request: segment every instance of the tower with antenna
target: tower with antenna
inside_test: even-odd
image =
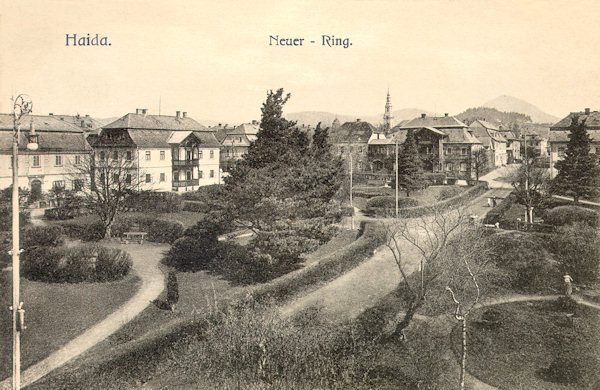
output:
[[[385,107],[385,111],[383,117],[384,123],[383,121],[384,132],[388,134],[391,129],[391,121],[393,118],[391,111],[392,110],[391,99],[389,91],[389,88],[388,88]]]

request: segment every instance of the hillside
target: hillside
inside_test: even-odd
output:
[[[505,112],[515,112],[525,114],[531,117],[532,122],[537,123],[556,123],[560,118],[554,116],[544,112],[534,105],[523,100],[506,95],[502,95],[483,104],[484,107],[490,107]]]
[[[494,108],[486,107],[478,107],[474,108],[469,108],[455,117],[469,125],[476,120],[484,120],[491,123],[498,124],[510,125],[514,123],[520,123],[531,122],[531,117],[522,113],[514,112],[503,112]]]

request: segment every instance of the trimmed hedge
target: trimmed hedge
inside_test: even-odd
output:
[[[377,196],[379,197],[374,197],[368,200],[365,209],[365,215],[391,216],[395,215],[395,196]],[[420,204],[415,198],[398,197],[398,208],[416,207]]]
[[[179,194],[168,192],[141,191],[132,193],[125,199],[124,208],[129,211],[140,211],[144,212],[151,211],[155,211],[161,213],[169,213],[178,212],[183,209],[183,198]]]
[[[185,229],[182,223],[177,221],[168,221],[153,217],[137,216],[121,217],[114,221],[111,231],[112,237],[121,237],[126,232],[134,230],[148,233],[147,240],[152,242],[173,244],[178,239],[182,237]],[[104,230],[103,224],[99,221],[70,221],[60,223],[66,235],[75,239],[80,239],[87,242],[92,241],[98,241],[103,238]]]
[[[473,199],[487,191],[488,186],[487,182],[480,182],[480,183],[465,191],[460,194],[459,195],[433,205],[416,207],[406,208],[400,209],[398,216],[404,218],[414,218],[423,216],[434,212],[437,210],[454,208],[463,204]]]
[[[199,201],[184,201],[183,211],[196,212],[205,212],[207,207],[205,204]]]
[[[23,275],[31,280],[59,283],[98,282],[117,280],[127,275],[131,269],[132,263],[130,255],[118,249],[106,248],[95,245],[83,245],[78,247],[66,248],[42,247],[35,247],[25,251],[22,257],[22,263]]]
[[[305,291],[308,286],[313,286],[330,281],[354,268],[372,256],[375,249],[385,243],[385,231],[380,224],[362,222],[360,231],[365,231],[356,241],[344,248],[318,261],[298,270],[291,272],[268,283],[255,287],[250,291],[255,300],[263,302],[273,300],[277,302],[281,302],[300,292]]]
[[[546,213],[544,222],[551,225],[558,226],[570,225],[577,222],[585,223],[591,227],[598,228],[600,224],[600,214],[593,210],[576,206],[559,206],[547,211]]]

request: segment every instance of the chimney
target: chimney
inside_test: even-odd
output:
[[[53,113],[49,113],[49,116],[53,116]]]
[[[220,122],[218,125],[219,129],[222,125]]]
[[[585,114],[588,115],[590,114],[590,108],[585,108]]]
[[[176,118],[179,118],[180,116],[180,111],[176,111]]]
[[[145,109],[140,110],[142,111],[142,115],[145,116],[147,115],[147,109],[143,108]]]
[[[85,123],[84,122],[86,121],[82,120],[80,121],[81,127],[85,127]]]
[[[424,114],[423,112],[421,115],[421,118],[425,118],[426,116],[425,112]]]
[[[357,117],[356,122],[360,122],[360,118],[358,118]]]
[[[444,115],[445,117],[449,117],[447,116],[450,114],[446,113]]]
[[[187,112],[183,111],[185,112],[182,112],[182,118],[187,118]]]
[[[85,117],[88,118],[89,118],[89,114],[85,114]]]

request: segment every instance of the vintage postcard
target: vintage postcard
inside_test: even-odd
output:
[[[600,389],[600,2],[593,0],[388,0],[255,1],[111,0],[1,0],[0,5],[0,335],[0,389],[495,389],[561,390]]]

